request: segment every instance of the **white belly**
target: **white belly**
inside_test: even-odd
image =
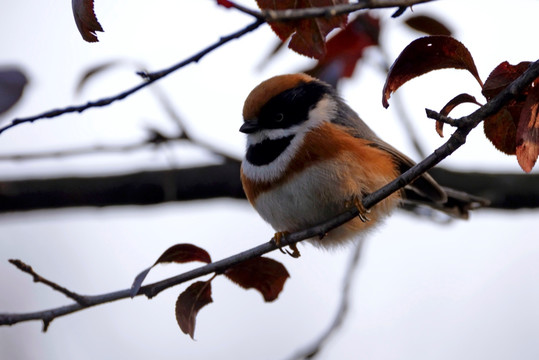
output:
[[[338,194],[338,177],[321,164],[317,165],[306,169],[284,184],[268,192],[263,193],[258,196],[254,205],[259,214],[277,231],[285,231],[292,232],[308,228],[329,219],[345,210],[345,203],[352,195]]]

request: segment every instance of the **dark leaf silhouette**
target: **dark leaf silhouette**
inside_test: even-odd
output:
[[[211,256],[203,249],[191,244],[176,244],[165,251],[152,266],[144,270],[137,275],[131,287],[131,297],[134,297],[138,292],[144,280],[152,268],[156,265],[162,263],[168,263],[172,262],[179,263],[198,261],[206,263],[211,263]]]
[[[452,34],[451,30],[439,20],[427,15],[415,15],[410,17],[405,20],[405,24],[414,30],[422,32],[429,35],[440,35],[451,36]]]
[[[383,91],[383,97],[382,101],[385,108],[389,107],[388,100],[392,92],[396,91],[401,85],[414,78],[434,70],[447,68],[464,69],[468,70],[475,78],[482,85],[476,66],[470,53],[464,45],[452,37],[439,35],[420,38],[409,44],[401,53],[390,68]]]
[[[536,162],[537,142],[537,120],[536,116],[537,92],[536,87],[530,86],[515,99],[511,100],[508,104],[497,113],[485,119],[483,125],[486,136],[498,150],[510,155],[516,154],[518,162],[525,171],[530,171]],[[505,61],[497,66],[490,74],[485,83],[482,90],[483,95],[489,100],[495,97],[513,81],[528,69],[530,62],[522,62],[516,65],[512,65]]]
[[[207,251],[197,246],[190,244],[177,244],[167,249],[159,258],[154,265],[161,263],[171,262],[182,263],[197,261],[207,263],[211,263],[211,258]]]
[[[184,334],[189,334],[191,338],[194,338],[194,334],[196,322],[196,317],[200,309],[213,301],[211,295],[211,281],[202,282],[201,280],[192,284],[183,292],[179,296],[176,303],[175,311],[177,322]]]
[[[21,70],[13,68],[11,69],[0,69],[0,114],[6,111],[14,105],[21,97],[23,93],[25,87],[28,81],[25,75]]]
[[[282,264],[272,259],[264,257],[258,257],[240,263],[226,270],[224,274],[228,278],[242,287],[246,289],[254,288],[259,291],[267,302],[274,301],[282,290],[285,282],[289,276],[288,272]]]
[[[98,40],[96,33],[98,31],[102,32],[104,31],[97,19],[94,12],[94,0],[72,0],[72,8],[75,21],[78,29],[81,35],[85,41],[90,42],[97,42]]]
[[[336,17],[304,19],[282,22],[271,22],[270,25],[272,29],[283,42],[290,38],[289,48],[303,55],[314,58],[320,59],[324,57],[326,53],[325,37],[333,29],[345,26],[347,21],[347,15],[334,16]],[[315,7],[330,6],[338,4],[347,4],[348,0],[284,0],[280,1],[266,0],[256,0],[259,8],[265,10],[267,9],[276,10],[297,9]]]

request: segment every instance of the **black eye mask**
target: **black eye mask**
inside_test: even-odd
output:
[[[324,95],[333,91],[327,85],[316,82],[303,83],[291,89],[282,92],[271,99],[262,107],[258,117],[258,121],[260,129],[285,129],[303,122],[307,120],[309,111],[317,104]]]

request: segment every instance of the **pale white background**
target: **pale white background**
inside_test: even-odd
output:
[[[323,350],[320,359],[537,359],[539,355],[539,246],[537,236],[538,211],[479,211],[468,221],[443,225],[398,212],[368,240],[354,286],[349,317],[342,329]],[[194,341],[180,332],[174,317],[174,301],[186,285],[170,289],[150,301],[143,298],[116,302],[54,320],[46,334],[41,333],[41,323],[33,322],[0,328],[0,359],[207,359],[220,358],[251,359],[285,359],[319,336],[333,317],[339,298],[342,275],[350,257],[347,249],[327,253],[304,244],[299,261],[277,253],[269,255],[286,264],[291,276],[277,302],[266,305],[256,291],[245,291],[223,278],[213,281],[214,302],[199,313]],[[16,257],[30,264],[43,275],[81,294],[96,294],[130,287],[133,277],[174,243],[190,242],[206,248],[215,260],[267,241],[273,232],[244,201],[213,200],[155,206],[73,209],[0,215],[0,312],[34,311],[66,304],[70,301],[40,284],[36,284],[6,261]],[[17,64],[25,69],[31,81],[21,102],[0,121],[111,95],[139,82],[133,62],[154,70],[165,68],[251,22],[250,17],[215,6],[213,1],[96,1],[96,13],[105,31],[96,45],[83,42],[75,27],[68,1],[4,1],[0,9],[0,65]],[[257,69],[275,43],[274,36],[266,26],[164,79],[158,86],[167,94],[193,134],[240,158],[245,138],[239,132],[242,102],[252,87],[270,75],[303,70],[311,61],[285,51],[262,70]],[[108,107],[21,126],[0,135],[0,155],[72,148],[76,146],[128,143],[142,138],[150,126],[173,135],[176,128],[148,90]],[[517,62],[538,59],[536,18],[539,8],[537,1],[491,2],[454,0],[415,6],[416,13],[430,13],[446,20],[474,56],[482,79],[501,61]],[[153,152],[21,162],[0,161],[0,179],[57,175],[79,175],[205,164],[216,160],[208,153],[193,146],[169,146]],[[480,97],[479,88],[471,76],[464,71],[444,70],[413,81],[398,91],[428,152],[444,142],[434,133],[432,121],[424,117],[424,107],[438,109],[454,95],[466,91]],[[367,65],[342,85],[343,96],[383,138],[415,157],[391,106],[387,111],[380,106],[383,76],[376,68],[380,55],[369,51]],[[467,145],[442,164],[455,169],[520,172],[515,159],[495,151],[478,128],[470,137]],[[417,34],[389,18],[391,10],[379,12],[385,24],[382,40],[392,60]],[[82,73],[92,65],[119,59],[126,63],[97,77],[77,97],[74,90]],[[154,269],[147,280],[157,280],[193,267],[172,265]],[[474,109],[463,107],[462,114]]]

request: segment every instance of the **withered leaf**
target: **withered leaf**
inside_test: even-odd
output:
[[[474,76],[482,87],[482,82],[480,78],[472,56],[464,45],[455,39],[451,37],[440,35],[430,36],[417,39],[408,45],[401,53],[390,68],[383,90],[383,104],[387,109],[389,96],[406,82],[414,78],[434,70],[448,68],[463,69],[467,70]]]
[[[0,114],[6,111],[19,101],[23,93],[24,89],[28,82],[27,78],[24,73],[20,70],[15,68],[7,68],[3,69],[0,69]]]
[[[359,15],[342,30],[328,40],[326,45],[327,51],[325,57],[321,58],[315,67],[305,72],[331,84],[335,85],[342,78],[348,78],[352,76],[358,63],[363,57],[364,52],[367,47],[379,45],[380,23],[378,18],[372,16],[368,11]]]
[[[474,96],[464,93],[458,95],[451,100],[444,106],[440,112],[441,115],[448,116],[451,111],[456,107],[461,104],[466,103],[473,103],[481,106],[481,104],[476,100]],[[440,137],[443,137],[443,129],[444,123],[441,121],[436,121],[436,130]]]
[[[497,66],[489,75],[482,89],[482,93],[488,101],[494,97],[525,71],[526,71],[531,63],[526,61],[527,62],[522,62],[516,65],[511,65],[506,60]]]
[[[83,39],[88,42],[97,42],[98,40],[96,33],[98,31],[102,32],[104,31],[97,19],[94,10],[94,0],[72,0],[72,8],[75,21],[78,29]]]
[[[231,267],[225,271],[224,275],[240,286],[246,289],[254,288],[260,292],[267,303],[275,300],[283,289],[284,284],[289,276],[288,272],[282,264],[272,259],[264,257],[256,257],[258,258],[249,259]]]
[[[505,106],[497,113],[487,118],[483,121],[483,126],[485,135],[497,149],[509,155],[514,155],[516,152],[516,126],[514,118],[510,111]]]
[[[439,20],[427,15],[415,15],[406,19],[404,23],[414,30],[419,31],[425,33],[429,35],[440,35],[451,36],[452,34],[451,30]]]
[[[532,169],[537,159],[539,135],[539,126],[537,118],[537,105],[538,101],[537,88],[537,79],[535,86],[530,86],[506,105],[498,113],[484,119],[484,130],[486,136],[498,150],[510,155],[517,154],[517,160],[522,169],[528,172]],[[497,66],[489,75],[483,87],[482,93],[489,101],[496,96],[529,68],[530,62],[525,61],[513,66],[505,60]]]
[[[535,86],[530,89],[527,97],[522,109],[516,133],[516,154],[518,163],[525,172],[530,172],[533,168],[539,155],[539,86]]]
[[[185,244],[178,244],[174,245],[166,250],[158,259],[154,264],[170,262],[183,263],[195,261],[198,261],[206,263],[211,263],[211,258],[207,251],[199,247],[192,244],[183,243]]]
[[[342,28],[346,25],[347,19],[347,14],[326,18],[314,18],[280,22],[269,22],[272,29],[283,42],[291,37],[289,44],[289,48],[303,55],[310,57],[319,59],[325,56],[326,52],[325,38],[330,31],[336,28]],[[331,6],[339,4],[347,4],[348,0],[284,0],[280,1],[266,0],[257,0],[258,7],[263,10],[276,10],[299,9],[316,7]]]
[[[181,293],[177,299],[175,309],[176,319],[179,326],[183,333],[189,334],[191,338],[194,338],[194,334],[196,321],[196,317],[200,309],[213,301],[211,295],[211,281],[199,281],[190,285],[185,291]]]
[[[162,263],[168,263],[172,262],[179,263],[198,261],[206,263],[211,263],[211,258],[207,251],[192,244],[176,244],[167,249],[157,260],[152,266],[144,270],[136,276],[132,285],[130,294],[132,298],[137,294],[144,280],[152,268],[156,265]]]

